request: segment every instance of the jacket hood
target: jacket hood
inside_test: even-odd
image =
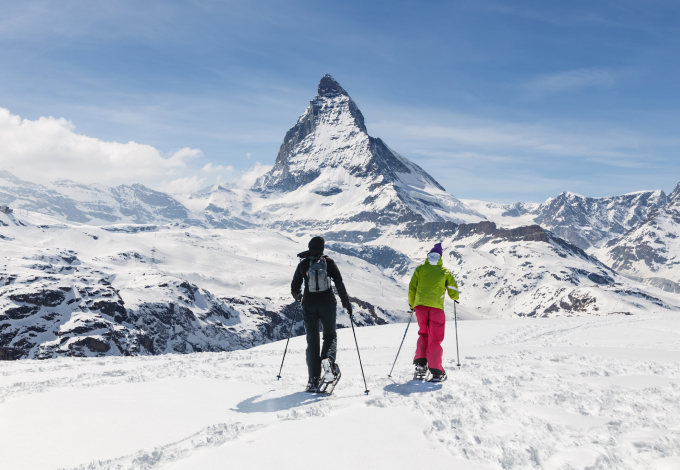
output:
[[[312,249],[296,254],[299,258],[303,258],[319,256],[323,255],[323,250],[310,250]]]
[[[437,266],[443,266],[443,258],[440,256],[437,263]],[[425,264],[432,265],[432,264],[426,256]]]

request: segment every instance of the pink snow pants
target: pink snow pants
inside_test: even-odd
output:
[[[443,350],[440,343],[444,340],[445,328],[445,314],[443,310],[437,308],[424,306],[416,306],[415,310],[419,328],[417,345],[414,359],[427,358],[429,369],[436,369],[443,370],[442,363]]]

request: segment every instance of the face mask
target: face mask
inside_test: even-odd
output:
[[[435,264],[439,261],[440,257],[441,256],[437,253],[429,253],[428,255],[428,259],[431,264]]]

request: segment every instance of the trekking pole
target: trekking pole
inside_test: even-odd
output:
[[[394,362],[391,370],[387,377],[391,377],[391,373],[392,373],[395,366],[396,362],[404,341],[413,316],[413,309],[411,309],[411,313],[409,319],[406,330],[403,337]]]
[[[454,318],[455,332],[456,340],[457,358],[458,364],[456,365],[460,368],[461,366],[459,356],[458,342],[457,325],[457,321],[456,304],[459,303],[457,300],[454,300]]]
[[[294,312],[294,315],[289,332],[288,338],[284,352],[284,353],[279,373],[277,376],[277,380],[280,380],[281,376],[281,373],[287,350],[293,327],[295,322],[296,316],[297,311],[299,307],[298,308],[297,306]],[[299,302],[298,301],[298,306],[299,306]]]
[[[365,377],[361,360],[360,355],[359,349],[354,328],[353,317],[354,316],[350,315],[350,322],[351,320],[352,329],[358,354],[360,365],[365,386],[365,392],[368,396],[369,392],[369,391],[367,387]]]

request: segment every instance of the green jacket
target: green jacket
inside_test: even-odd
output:
[[[409,304],[412,309],[419,305],[437,308],[444,310],[444,298],[447,292],[451,299],[456,300],[460,297],[457,284],[451,272],[443,266],[443,261],[440,256],[436,266],[431,264],[428,259],[416,268],[409,285]]]

